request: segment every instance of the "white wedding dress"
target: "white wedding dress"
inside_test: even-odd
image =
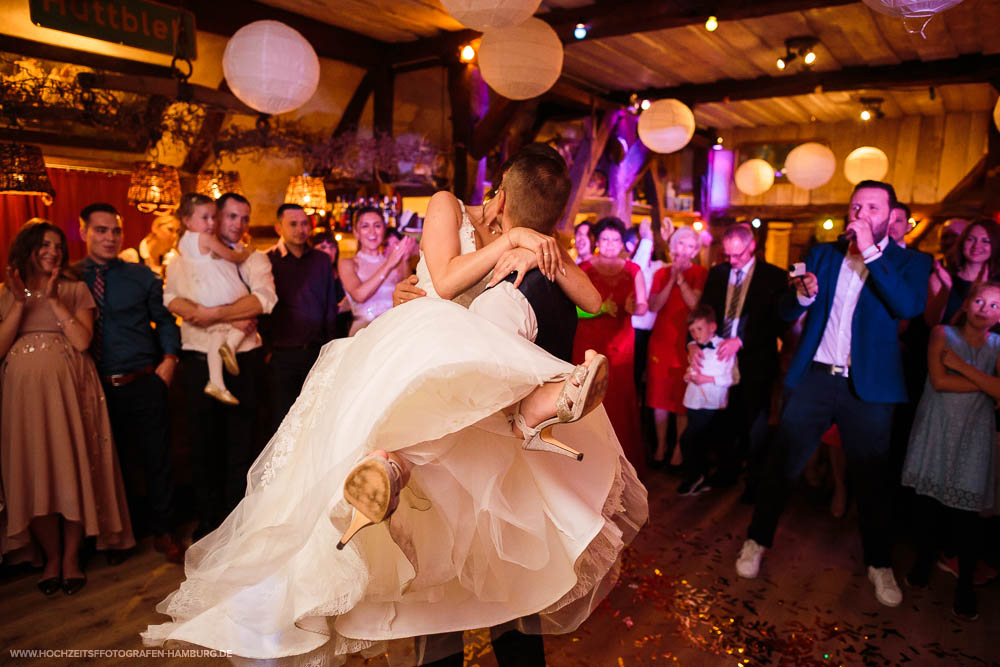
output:
[[[582,623],[615,583],[620,553],[647,519],[646,492],[623,454],[602,406],[577,423],[556,426],[556,435],[586,455],[582,462],[550,453],[523,451],[499,411],[524,397],[543,382],[567,374],[573,367],[465,308],[482,289],[486,280],[451,302],[436,298],[423,258],[416,272],[429,296],[392,309],[353,337],[325,345],[294,406],[249,473],[247,495],[219,528],[187,550],[184,583],[156,608],[174,621],[149,627],[141,636],[147,645],[195,644],[255,659],[287,658],[280,664],[339,665],[346,653],[383,651],[385,640],[490,626],[539,613],[533,632],[569,632]],[[363,530],[340,552],[335,547],[352,514],[341,490],[347,473],[362,456],[378,448],[394,451],[410,464],[411,480],[392,519]],[[460,230],[462,254],[475,251],[474,230],[466,215]]]

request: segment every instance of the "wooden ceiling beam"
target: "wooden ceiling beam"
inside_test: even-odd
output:
[[[1000,77],[1000,55],[969,54],[950,59],[925,62],[916,60],[886,66],[853,66],[826,72],[808,72],[787,76],[764,76],[751,79],[728,79],[705,84],[692,84],[635,91],[641,97],[651,99],[676,98],[690,105],[718,102],[728,102],[809,94],[820,92],[852,91],[863,89],[884,89],[902,86],[913,87],[925,87],[952,84],[989,82]],[[614,95],[619,102],[627,103],[631,91]]]
[[[176,79],[143,76],[108,74],[82,72],[77,75],[77,82],[84,89],[94,88],[127,92],[143,95],[158,95],[171,100],[187,101],[217,107],[228,110],[255,116],[260,114],[230,93],[203,86],[184,83]]]
[[[3,35],[0,41],[0,51],[16,54],[28,57],[83,66],[98,70],[138,76],[171,77],[172,72],[170,67],[141,62],[83,51],[25,39],[9,35]]]
[[[716,16],[719,21],[741,20],[797,11],[851,4],[857,0],[717,0],[709,4],[701,0],[681,0],[670,2],[659,0],[631,0],[627,2],[599,3],[576,8],[557,9],[535,16],[553,27],[563,43],[570,44],[578,41],[572,33],[579,22],[589,26],[587,40],[591,40],[700,24],[705,22],[710,15]],[[411,63],[455,54],[461,46],[481,36],[480,31],[466,30],[445,32],[436,36],[392,45],[388,58],[394,64]]]
[[[250,0],[235,2],[219,1],[195,3],[196,9],[181,0],[164,0],[165,4],[179,7],[187,4],[195,15],[196,29],[229,37],[244,25],[261,20],[273,20],[282,22],[300,32],[313,47],[318,56],[341,61],[367,68],[378,64],[383,61],[382,57],[391,44],[293,12]]]

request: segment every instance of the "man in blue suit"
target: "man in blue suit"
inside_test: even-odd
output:
[[[889,538],[890,488],[886,465],[894,405],[907,400],[898,336],[898,322],[923,313],[931,264],[927,255],[899,247],[886,236],[891,212],[897,201],[891,184],[867,180],[857,184],[851,199],[845,240],[815,246],[806,259],[807,274],[792,279],[792,286],[781,299],[778,312],[789,322],[808,312],[800,342],[786,377],[787,396],[773,456],[760,489],[748,535],[736,564],[740,577],[756,578],[764,552],[770,546],[793,481],[802,471],[818,445],[823,432],[833,423],[838,424],[844,450],[855,480],[865,563],[879,603],[896,607],[903,599],[892,572]]]

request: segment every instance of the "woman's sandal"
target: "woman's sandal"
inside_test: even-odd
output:
[[[350,525],[343,534],[337,545],[338,550],[342,549],[361,528],[386,520],[398,507],[401,488],[406,486],[409,476],[408,471],[393,457],[383,450],[378,450],[368,455],[351,470],[344,482],[344,498],[354,509]]]
[[[596,354],[588,365],[578,365],[567,380],[556,402],[556,416],[542,422],[534,427],[528,427],[519,407],[513,418],[513,422],[524,436],[523,449],[535,451],[546,451],[561,454],[582,461],[584,455],[562,443],[554,437],[552,431],[555,424],[575,422],[588,414],[602,402],[607,390],[608,382],[608,360],[604,355]]]

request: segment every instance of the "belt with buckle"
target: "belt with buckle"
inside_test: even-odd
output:
[[[813,367],[818,369],[830,375],[848,378],[850,374],[850,365],[842,365],[828,364],[816,361],[812,362]]]
[[[118,374],[101,377],[103,382],[113,387],[120,387],[131,383],[138,379],[154,372],[157,366],[153,364],[130,373]]]

